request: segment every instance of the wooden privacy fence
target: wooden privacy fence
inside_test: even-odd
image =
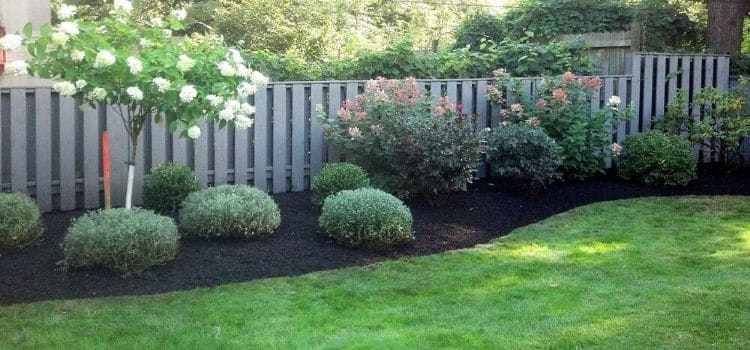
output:
[[[187,164],[195,170],[203,186],[231,183],[249,184],[272,192],[301,191],[309,188],[311,177],[318,173],[325,163],[339,160],[338,151],[326,144],[315,107],[320,105],[324,114],[334,117],[342,101],[363,92],[365,81],[334,81],[330,82],[278,82],[258,91],[251,102],[256,104],[255,126],[246,130],[220,129],[209,123],[202,126],[203,136],[195,140],[185,140],[169,134],[162,125],[148,121],[140,138],[134,190],[134,202],[140,203],[142,182],[149,169],[167,160]],[[106,128],[110,133],[111,145],[113,202],[123,204],[126,177],[127,137],[119,118],[110,107],[102,106],[94,110],[82,111],[78,100],[59,96],[48,88],[13,87],[0,90],[0,190],[30,193],[44,211],[101,207],[102,201],[101,134]],[[648,55],[634,54],[633,59],[634,75],[603,76],[603,87],[592,98],[593,109],[603,108],[610,96],[618,95],[625,105],[632,102],[638,118],[619,124],[612,140],[621,143],[627,136],[650,128],[651,116],[663,115],[667,101],[675,96],[677,88],[687,88],[692,93],[702,86],[728,86],[728,59],[724,56],[672,55]],[[466,111],[478,114],[478,128],[497,125],[500,109],[489,104],[486,97],[487,78],[460,80],[419,80],[423,89],[432,96],[448,95],[452,102],[463,104]],[[524,78],[521,83],[525,91],[534,94],[543,78]]]

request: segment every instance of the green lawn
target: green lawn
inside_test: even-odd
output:
[[[432,256],[393,261],[366,267],[323,272],[292,278],[278,278],[161,295],[46,302],[0,307],[0,349],[24,348],[77,349],[150,348],[167,349],[336,348],[585,348],[750,348],[750,197],[684,197],[617,201],[586,206],[517,230],[507,237],[481,247]]]

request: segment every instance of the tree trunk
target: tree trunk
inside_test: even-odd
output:
[[[134,135],[130,135],[130,158],[128,162],[128,172],[126,192],[125,208],[129,210],[132,206],[132,198],[134,179],[135,164],[137,155],[138,135],[140,133],[140,129]]]
[[[708,46],[720,53],[725,53],[734,54],[740,52],[743,30],[744,19],[749,8],[750,0],[707,0],[708,18]]]

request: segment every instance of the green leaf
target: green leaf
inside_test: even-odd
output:
[[[33,31],[33,24],[30,22],[24,26],[22,30],[23,34],[26,39],[30,39],[32,37]]]

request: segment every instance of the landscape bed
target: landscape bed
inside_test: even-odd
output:
[[[507,234],[514,229],[588,203],[636,197],[700,194],[711,195],[750,195],[750,178],[746,171],[732,174],[704,169],[699,179],[684,188],[657,188],[617,180],[612,176],[599,176],[586,181],[556,184],[535,200],[496,189],[505,187],[491,180],[475,183],[468,192],[452,194],[443,206],[434,208],[418,198],[407,202],[413,213],[416,239],[413,243],[401,246],[390,252],[382,252],[348,248],[337,245],[321,233],[318,224],[319,211],[310,205],[310,192],[277,194],[273,196],[281,208],[282,225],[274,234],[265,239],[253,241],[210,241],[182,240],[175,260],[165,265],[151,268],[143,273],[126,277],[106,269],[78,269],[60,272],[56,263],[63,258],[59,245],[71,220],[82,213],[77,211],[46,214],[44,218],[46,229],[44,242],[24,250],[0,256],[0,305],[45,300],[105,296],[149,294],[196,288],[277,276],[293,276],[315,271],[368,264],[403,257],[425,255],[474,246]]]

